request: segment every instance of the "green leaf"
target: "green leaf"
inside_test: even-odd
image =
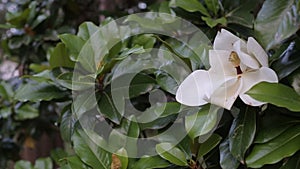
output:
[[[219,144],[222,139],[222,137],[217,134],[212,134],[205,142],[201,144],[199,149],[198,150],[197,158],[199,159],[199,158],[204,156],[205,155],[213,149]]]
[[[238,160],[232,155],[229,149],[229,141],[227,138],[225,141],[221,143],[219,147],[220,151],[220,164],[222,168],[223,169],[237,169],[240,164]]]
[[[17,100],[25,102],[26,101],[30,101],[34,102],[43,101],[41,100],[49,101],[53,99],[61,98],[66,96],[66,93],[62,91],[56,87],[50,84],[43,82],[45,83],[29,83],[22,86],[16,91],[16,94],[14,98]]]
[[[157,119],[167,117],[171,115],[175,115],[179,113],[180,111],[180,107],[181,105],[177,102],[167,102],[165,103],[160,103],[152,105],[152,106],[144,111],[141,115],[137,116],[138,121],[141,122],[151,122]],[[140,124],[144,126],[148,124]]]
[[[61,148],[58,148],[51,150],[50,154],[52,159],[56,162],[55,163],[59,165],[59,166],[63,165],[63,161],[67,156],[68,158],[68,155],[66,151],[65,151]]]
[[[280,107],[284,107],[292,111],[300,111],[300,95],[297,94],[293,89],[289,87],[279,83],[275,83],[261,82],[250,89],[246,94],[259,101],[266,102],[273,104]]]
[[[74,61],[76,61],[79,54],[82,48],[85,43],[85,41],[79,37],[75,35],[69,34],[61,34],[63,35],[59,35],[59,37],[61,40],[65,45],[67,49],[70,53],[72,55],[71,59]]]
[[[0,110],[0,118],[4,118],[5,119],[9,117],[12,113],[11,107],[1,107]]]
[[[72,140],[74,145],[74,149],[76,153],[80,158],[83,162],[94,168],[110,169],[111,159],[111,154],[105,151],[100,147],[93,142],[94,141],[89,139],[92,139],[83,132],[85,131],[79,130],[75,130],[73,137],[72,135]]]
[[[109,145],[110,151],[115,152],[124,147],[126,147],[127,141],[127,136],[122,133],[118,130],[112,130],[110,133],[108,143],[110,143]],[[134,145],[135,147],[137,146],[135,145]],[[134,147],[133,149],[135,149]],[[130,151],[129,153],[131,153]]]
[[[94,89],[93,88],[89,88],[89,89],[84,90],[79,93],[77,94],[79,95],[72,95],[75,96],[75,99],[73,99],[72,108],[72,113],[75,113],[76,117],[79,119],[82,115],[88,111],[93,109],[95,108],[97,104],[97,100]]]
[[[256,144],[246,159],[246,163],[248,167],[255,168],[259,168],[266,164],[273,164],[283,159],[292,155],[296,152],[300,150],[300,143],[299,145],[300,139],[300,125],[298,125],[291,128],[283,133],[279,136],[273,139],[268,142],[261,144]]]
[[[279,168],[282,169],[300,169],[300,152],[297,152],[296,154],[291,157],[286,161],[285,161],[281,167]]]
[[[206,16],[210,16],[208,12],[204,6],[197,0],[171,0],[170,4],[168,4],[172,7],[179,7],[184,9],[185,10],[189,12],[199,12],[204,15]]]
[[[259,127],[257,130],[256,136],[254,142],[257,143],[266,143],[282,134],[283,133],[289,130],[295,126],[295,125],[300,124],[300,121],[292,117],[287,116],[280,114],[281,113],[273,110],[269,110],[271,111],[267,111],[260,119]]]
[[[127,135],[129,137],[138,138],[140,133],[140,130],[139,125],[136,121],[135,117],[133,115],[129,117],[128,120],[130,120],[130,125],[129,123]]]
[[[27,104],[22,105],[21,107],[15,110],[16,113],[14,117],[17,120],[24,120],[31,119],[35,118],[39,116],[39,112],[38,109],[27,103]]]
[[[119,149],[116,153],[121,162],[121,169],[127,169],[128,163],[128,157],[127,152],[124,148],[120,148],[122,149]]]
[[[75,64],[74,62],[70,60],[69,55],[65,46],[63,43],[58,43],[56,47],[52,50],[50,50],[50,56],[49,63],[51,67],[51,68],[60,67],[68,67],[73,68]]]
[[[91,22],[85,22],[83,23],[79,26],[79,30],[77,34],[80,37],[84,40],[86,41],[100,28]]]
[[[14,92],[13,91],[12,86],[7,83],[3,81],[0,83],[0,95],[3,99],[7,100],[11,100],[13,96]]]
[[[166,91],[170,93],[175,95],[178,87],[178,85],[175,79],[170,75],[164,72],[159,72],[156,76],[156,80],[159,86]]]
[[[106,117],[113,121],[114,122],[118,124],[120,124],[120,120],[122,116],[115,107],[114,102],[109,94],[105,92],[104,91],[98,103],[99,109],[101,113],[102,114]]]
[[[19,162],[18,160],[15,164],[14,169],[33,169],[33,167],[31,163],[32,162],[21,160]]]
[[[130,98],[136,97],[142,94],[144,94],[150,91],[156,86],[156,82],[153,78],[146,74],[144,74],[140,73],[136,75],[132,80],[129,87],[129,94]],[[128,76],[124,75],[124,77],[118,77],[121,78],[125,78]],[[128,86],[124,86],[125,88]]]
[[[171,165],[169,164],[171,163],[169,163],[165,160],[159,156],[153,156],[147,157],[149,156],[145,156],[141,158],[135,163],[134,164],[132,169],[144,169],[161,168],[165,168]]]
[[[90,169],[90,167],[88,167],[85,163],[84,164],[78,156],[74,155],[75,156],[69,156],[63,159],[68,163],[64,165],[60,168],[63,169]]]
[[[73,133],[74,127],[76,120],[76,119],[72,113],[70,109],[70,106],[66,106],[63,110],[62,113],[60,125],[60,130],[62,139],[66,142],[70,142],[71,141],[71,137]]]
[[[28,8],[24,10],[19,12],[7,12],[6,14],[6,18],[7,22],[8,22],[13,25],[19,28],[21,28],[25,25],[30,12],[30,9]]]
[[[43,22],[44,21],[50,16],[45,14],[40,14],[42,15],[39,15],[36,17],[31,25],[31,29],[33,29]]]
[[[198,136],[204,135],[208,133],[216,127],[217,124],[218,126],[218,120],[222,115],[222,111],[218,111],[221,109],[219,107],[212,105],[208,104],[206,105],[201,107],[201,109],[196,113],[194,113],[191,115],[186,116],[185,123],[185,127],[187,131],[189,136],[193,139]]]
[[[254,17],[253,11],[256,10],[257,6],[258,6],[259,0],[248,0],[244,1],[241,1],[244,3],[242,3],[234,9],[225,15],[228,22],[229,23],[233,23],[245,26],[245,27],[253,29],[253,25]],[[232,1],[231,1],[230,5],[233,6]]]
[[[248,148],[249,148],[253,141],[255,135],[256,129],[256,113],[255,109],[250,107],[251,106],[247,106],[245,112],[239,112],[239,114],[237,118],[235,118],[232,124],[229,134],[229,149],[233,156],[243,163],[244,163],[244,156]]]
[[[256,18],[254,26],[256,33],[256,37],[262,44],[266,49],[270,49],[275,46],[279,44],[284,40],[294,34],[299,29],[300,21],[299,13],[297,9],[296,0],[266,0],[263,5]]]
[[[187,162],[185,154],[181,150],[170,143],[161,143],[156,145],[156,150],[157,152],[160,156],[174,164],[181,166],[188,166],[188,162]]]
[[[154,45],[156,41],[156,38],[154,37],[150,34],[142,34],[144,35],[140,35],[133,38],[132,43],[131,45],[134,46],[136,45],[141,46],[145,49],[148,49],[153,48]]]
[[[205,3],[208,9],[213,12],[215,16],[218,14],[219,6],[219,0],[205,0]]]
[[[53,164],[51,158],[47,157],[49,158],[40,158],[35,161],[34,169],[53,169]]]
[[[201,19],[205,21],[208,26],[212,28],[219,24],[224,25],[226,25],[227,21],[225,17],[217,18],[219,19],[214,19],[210,17],[201,17]]]
[[[51,74],[54,76],[53,81],[66,88],[72,90],[84,90],[93,87],[95,87],[95,77],[94,79],[93,75],[82,75],[72,69],[59,67],[58,69],[58,67],[51,70],[53,71],[47,74]]]
[[[297,41],[295,41],[291,42],[284,52],[281,54],[279,59],[274,61],[271,66],[271,68],[275,71],[278,76],[279,79],[282,79],[286,77],[300,67],[300,58],[298,57],[300,54],[300,41],[298,38]]]

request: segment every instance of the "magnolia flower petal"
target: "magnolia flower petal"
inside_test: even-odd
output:
[[[243,94],[239,95],[239,96],[244,103],[251,106],[260,106],[266,103],[267,102],[261,102],[254,99],[248,95],[246,94]]]
[[[245,42],[241,40],[237,41],[236,41],[233,46],[234,46],[234,49],[237,53],[242,63],[247,66],[253,69],[257,69],[261,66],[260,65],[256,59],[247,53],[247,46]]]
[[[256,100],[250,97],[249,95],[245,94],[245,93],[255,85],[259,83],[264,81],[267,82],[276,83],[278,82],[278,78],[276,74],[272,69],[266,67],[262,67],[256,71],[244,73],[242,76],[242,87],[240,93],[240,97],[243,101],[245,103],[249,105],[256,106],[258,106],[263,104],[265,103]]]
[[[256,84],[264,81],[267,82],[276,83],[278,82],[278,78],[275,72],[271,69],[267,67],[261,67],[261,68],[255,71],[249,72],[245,72],[242,76],[243,85],[242,86],[241,93],[245,93],[246,92]]]
[[[206,104],[208,100],[209,95],[212,91],[212,85],[210,77],[208,71],[202,70],[197,70],[190,74],[180,85],[176,93],[176,100],[181,103],[190,106],[197,106]]]
[[[224,83],[220,87],[215,90],[211,96],[210,102],[213,104],[223,107],[229,110],[230,110],[235,101],[238,96],[240,92],[241,86],[241,81],[239,78],[235,78],[230,80],[229,80]]]
[[[211,71],[216,72],[219,74],[223,74],[225,76],[232,76],[237,74],[236,69],[229,60],[229,58],[231,51],[223,50],[210,50],[209,53],[209,62],[211,66]]]
[[[247,47],[248,53],[254,55],[255,57],[261,65],[261,66],[268,67],[268,56],[266,52],[264,50],[258,43],[254,38],[250,37],[248,38]]]
[[[224,29],[221,29],[221,31],[217,33],[217,34],[214,41],[213,48],[216,50],[227,50],[232,51],[233,49],[233,44],[240,39],[241,38],[239,38],[228,31]]]

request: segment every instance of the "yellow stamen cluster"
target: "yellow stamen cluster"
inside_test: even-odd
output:
[[[239,67],[240,65],[240,59],[238,55],[235,51],[233,51],[230,53],[229,60],[233,65],[235,67]]]

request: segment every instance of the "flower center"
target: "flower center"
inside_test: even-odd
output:
[[[238,55],[235,51],[233,51],[230,53],[229,60],[236,69],[237,73],[237,75],[243,74],[242,73],[242,71],[240,67],[240,59]]]

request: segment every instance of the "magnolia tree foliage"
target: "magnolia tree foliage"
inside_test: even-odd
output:
[[[35,118],[40,115],[36,107],[40,102],[50,102],[56,106],[59,116],[56,122],[59,127],[62,138],[71,145],[74,152],[53,149],[51,159],[62,168],[111,168],[115,169],[172,168],[222,168],[226,169],[245,168],[299,168],[300,132],[299,114],[300,110],[300,72],[299,47],[300,5],[298,0],[235,1],[223,0],[172,0],[159,2],[149,7],[149,12],[129,15],[119,18],[108,18],[99,25],[91,22],[84,22],[78,28],[76,34],[64,33],[57,35],[60,40],[55,47],[48,49],[47,62],[31,67],[32,73],[24,76],[27,82],[13,89],[8,82],[1,82],[0,95],[3,102],[0,111],[1,118]],[[53,165],[50,158],[38,160],[34,166],[25,161],[16,162],[16,166],[36,169],[39,164],[51,169]],[[4,104],[13,105],[17,103],[23,106],[15,108],[15,112],[10,112]],[[225,103],[230,98],[230,104]]]

